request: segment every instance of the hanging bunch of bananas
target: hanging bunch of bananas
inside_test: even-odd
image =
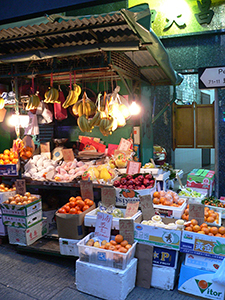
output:
[[[30,95],[30,96],[26,106],[26,110],[31,110],[35,109],[39,106],[40,102],[40,99],[38,95],[37,94],[34,94]]]
[[[3,109],[5,105],[5,101],[4,98],[0,97],[0,109]]]
[[[89,116],[92,116],[96,111],[96,107],[93,101],[90,100],[87,96],[86,92],[84,92],[83,97],[82,99],[76,102],[77,103],[73,105],[72,110],[72,111],[74,115],[78,115],[79,117],[83,115],[84,113],[89,119]]]
[[[72,109],[74,114],[76,114],[80,117],[77,119],[77,123],[79,127],[82,132],[89,132],[93,129],[94,125],[92,124],[97,123],[97,118],[101,116],[97,114],[93,117],[93,118],[89,120],[89,116],[94,115],[92,114],[96,113],[96,107],[94,103],[88,98],[86,92],[84,92],[82,100],[78,101],[73,107]],[[75,107],[76,105],[76,109]]]
[[[59,98],[59,93],[57,89],[53,87],[51,87],[47,90],[49,91],[46,91],[44,96],[45,96],[44,102],[47,103],[60,103]]]
[[[111,134],[112,134],[113,129],[113,125],[114,119],[112,116],[108,115],[108,116],[101,119],[99,127],[100,132],[105,136],[107,136]]]
[[[73,88],[71,89],[70,90],[65,102],[63,103],[62,107],[65,108],[66,108],[75,104],[75,102],[76,104],[81,93],[81,87],[79,85],[75,84],[73,84]]]

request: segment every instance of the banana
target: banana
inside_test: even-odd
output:
[[[88,122],[88,120],[85,115],[80,116],[77,120],[77,123],[79,127],[82,132],[90,132],[91,130],[91,128]]]
[[[107,136],[111,134],[112,134],[113,118],[111,117],[104,117],[106,118],[102,118],[100,122],[99,129],[101,133],[105,136]]]
[[[63,103],[62,107],[65,108],[69,107],[70,106],[69,102],[70,103],[74,95],[74,91],[71,89],[70,89],[65,102]]]
[[[89,124],[92,129],[94,126],[99,126],[101,120],[100,115],[101,117],[101,113],[98,111],[97,111],[93,118],[89,121]]]

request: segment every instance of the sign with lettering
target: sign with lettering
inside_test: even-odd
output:
[[[95,231],[94,235],[102,240],[106,240],[109,241],[110,239],[111,233],[112,217],[113,219],[112,215],[106,214],[107,213],[98,212],[97,214],[97,218],[95,227]]]
[[[127,174],[131,175],[136,174],[140,172],[141,164],[141,162],[128,161],[127,169],[126,173],[127,171]]]
[[[92,181],[86,181],[82,180],[84,181],[80,181],[80,187],[81,195],[82,199],[89,199],[94,201],[93,185]]]
[[[123,236],[124,240],[127,240],[129,244],[133,244],[134,242],[134,220],[130,219],[119,219],[119,231],[122,236]]]
[[[225,66],[221,67],[219,67],[199,68],[198,72],[199,78],[199,89],[207,89],[220,88],[225,87]]]
[[[197,204],[189,203],[189,220],[195,219],[197,220],[199,225],[203,223],[204,221],[204,205],[200,204]]]
[[[109,205],[114,205],[115,207],[116,203],[116,192],[114,187],[103,187],[105,188],[101,188],[101,202],[107,207],[111,206]]]
[[[25,179],[17,179],[15,183],[16,187],[16,193],[22,195],[24,195],[26,192],[26,183]]]
[[[143,195],[145,196],[140,196],[140,205],[143,217],[143,220],[149,220],[155,215],[155,211],[153,206],[152,201],[151,195]]]
[[[74,160],[74,156],[73,149],[62,149],[63,157],[64,161],[69,162],[67,161],[72,161]]]
[[[137,202],[128,202],[126,208],[125,214],[125,218],[129,218],[133,216],[137,213],[139,205],[139,201]]]
[[[119,145],[117,149],[117,150],[124,151],[122,150],[127,151],[130,149],[131,143],[131,142],[123,138],[121,138]]]

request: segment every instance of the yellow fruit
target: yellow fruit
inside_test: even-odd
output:
[[[111,176],[107,169],[108,168],[103,168],[100,172],[99,178],[105,180],[106,181],[111,180]]]

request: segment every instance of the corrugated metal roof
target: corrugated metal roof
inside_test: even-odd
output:
[[[140,74],[152,84],[178,84],[180,80],[179,76],[173,69],[167,56],[165,61],[160,62],[160,57],[164,57],[166,51],[158,39],[148,31],[149,35],[144,39],[142,31],[146,29],[138,23],[136,21],[138,14],[124,9],[118,12],[114,12],[100,15],[73,17],[65,17],[61,15],[52,15],[47,17],[50,22],[5,29],[0,30],[0,63],[7,63],[21,61],[25,61],[42,60],[51,57],[56,57],[68,55],[75,55],[100,51],[123,51],[140,70]],[[147,44],[144,50],[140,50],[145,44]],[[150,50],[158,48],[157,52]],[[137,46],[128,46],[133,43]]]

